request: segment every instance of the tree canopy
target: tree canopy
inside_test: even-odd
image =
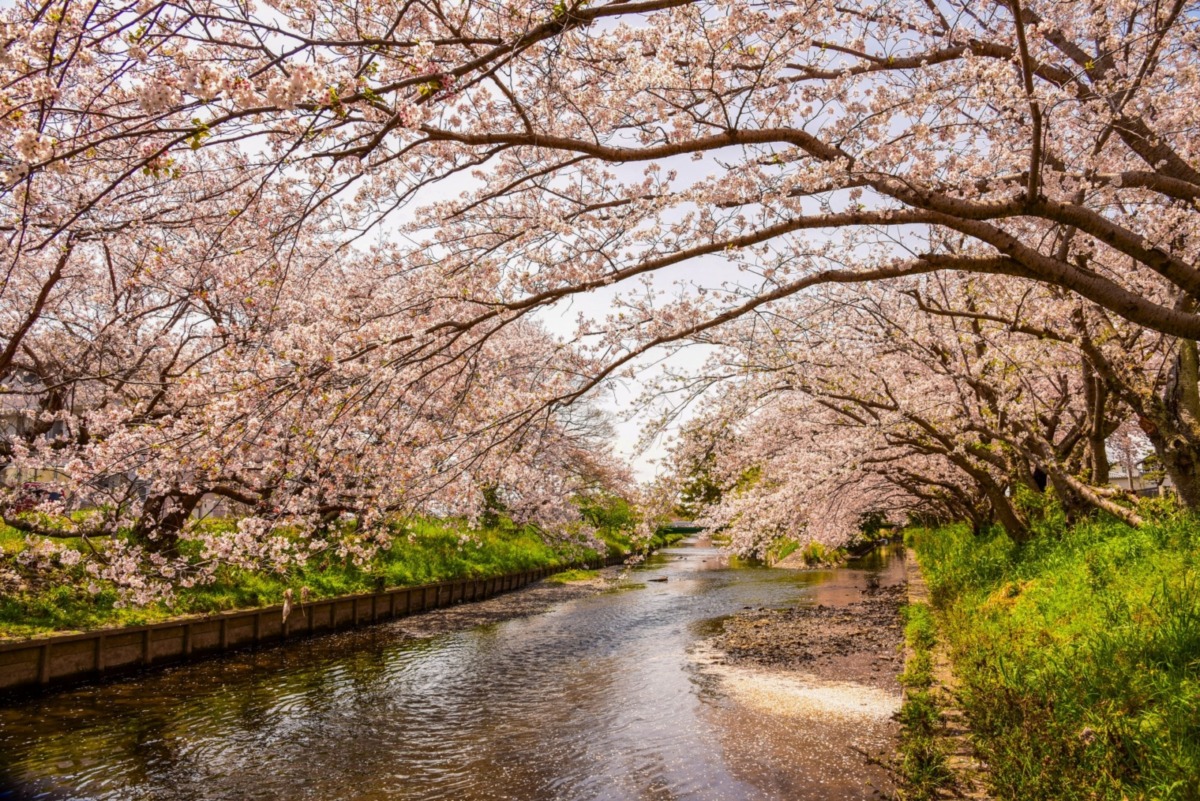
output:
[[[1099,508],[1137,525],[1139,513],[1108,484],[1105,439],[1124,422],[1139,425],[1187,506],[1200,506],[1200,322],[1197,11],[1190,3],[912,0],[851,4],[770,0],[622,0],[534,3],[512,0],[97,1],[19,2],[3,11],[0,112],[4,278],[0,286],[0,372],[7,418],[2,457],[9,477],[51,468],[89,510],[66,523],[52,500],[29,503],[13,480],[2,504],[5,522],[44,537],[88,536],[104,577],[159,587],[223,560],[282,565],[313,547],[370,548],[389,514],[416,509],[477,515],[497,490],[510,508],[552,527],[576,513],[570,493],[623,481],[623,469],[598,442],[604,426],[577,404],[648,354],[704,343],[714,361],[673,388],[702,408],[676,448],[684,473],[711,457],[714,475],[759,477],[714,505],[714,520],[739,529],[747,546],[788,530],[835,542],[869,509],[924,509],[1028,531],[1023,495],[1052,493],[1073,516]],[[615,286],[612,313],[582,320],[573,340],[552,336],[537,322],[540,311]],[[206,496],[239,504],[237,534],[202,535],[190,520]],[[200,538],[202,557],[179,557],[178,538]]]

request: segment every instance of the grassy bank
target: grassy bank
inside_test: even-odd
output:
[[[898,716],[902,727],[899,739],[897,767],[903,787],[899,797],[905,801],[922,801],[936,797],[937,791],[949,781],[945,755],[938,738],[941,712],[933,691],[933,649],[936,643],[936,629],[932,611],[926,603],[915,603],[904,607],[906,645],[910,655],[901,678],[906,696]]]
[[[155,622],[182,615],[204,613],[277,604],[290,587],[298,598],[301,587],[308,587],[313,599],[461,578],[478,578],[596,558],[601,554],[575,546],[545,541],[534,529],[503,524],[473,532],[474,541],[462,540],[463,526],[453,521],[420,520],[407,522],[404,536],[397,536],[393,545],[362,567],[331,552],[317,555],[303,568],[279,574],[237,569],[223,569],[215,583],[180,590],[171,605],[159,603],[140,608],[121,608],[116,592],[103,586],[97,595],[85,589],[89,582],[80,568],[78,580],[0,596],[0,637],[26,637],[46,633]],[[601,531],[611,554],[629,550],[628,537],[622,530]],[[24,537],[9,528],[0,532],[0,548],[11,552],[24,546]]]
[[[975,537],[966,526],[909,531],[908,538],[917,551],[938,613],[940,633],[947,639],[981,756],[989,763],[999,799],[1177,799],[1200,799],[1200,523],[1191,516],[1165,514],[1137,531],[1111,521],[1091,521],[1069,528],[1049,524],[1029,544],[1017,545],[1000,530]]]
[[[570,569],[549,576],[546,581],[551,583],[562,584],[590,581],[597,579],[600,575],[600,571],[591,569]]]

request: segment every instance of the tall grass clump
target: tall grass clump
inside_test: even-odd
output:
[[[1004,799],[1155,799],[1189,801],[1200,799],[1200,573],[1197,550],[1200,541],[1200,521],[1195,516],[1161,511],[1139,530],[1111,520],[1091,520],[1069,527],[1059,524],[1020,546],[998,529],[974,536],[967,526],[911,531],[908,536],[919,556],[961,683],[962,698],[982,756],[991,767],[995,793]]]

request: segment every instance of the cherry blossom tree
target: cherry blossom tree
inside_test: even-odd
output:
[[[1182,3],[1085,7],[1067,2],[930,3],[923,0],[847,9],[834,4],[673,0],[599,3],[275,3],[260,10],[238,3],[147,2],[19,5],[8,11],[4,132],[15,243],[34,252],[171,211],[161,186],[192,167],[185,155],[203,149],[231,155],[208,166],[204,193],[188,200],[235,213],[269,181],[292,190],[274,235],[306,225],[314,209],[335,204],[355,232],[377,225],[428,185],[475,170],[481,186],[465,199],[428,204],[415,222],[440,246],[425,251],[424,266],[483,307],[466,325],[706,256],[717,256],[762,274],[759,289],[709,319],[822,282],[864,280],[950,269],[1016,276],[1064,287],[1137,324],[1181,338],[1200,335],[1200,317],[1178,299],[1196,291],[1193,235],[1198,174],[1193,166],[1196,21]],[[691,158],[712,166],[702,175],[679,175]],[[642,178],[622,178],[641,163]]]
[[[1100,492],[1104,438],[1131,409],[1191,506],[1200,504],[1197,225],[1198,17],[1184,4],[905,0],[870,4],[728,0],[270,2],[19,2],[4,11],[0,42],[0,149],[4,279],[0,286],[0,381],[14,397],[36,389],[37,410],[3,446],[10,465],[63,464],[76,491],[113,494],[99,530],[130,526],[147,545],[162,536],[164,561],[198,498],[214,493],[247,506],[242,550],[278,551],[277,524],[314,530],[342,513],[370,519],[424,496],[461,510],[463,497],[524,467],[523,509],[563,485],[539,481],[538,442],[571,451],[566,406],[656,348],[733,336],[766,313],[802,323],[813,287],[905,280],[930,331],[901,316],[870,331],[909,340],[901,359],[847,400],[911,439],[906,454],[972,478],[953,505],[984,504],[1019,532],[1009,488],[1046,483],[1071,506],[1124,510]],[[578,347],[563,348],[528,319],[542,309],[612,284],[624,290],[610,319],[581,322]],[[889,362],[894,354],[875,341],[829,365],[791,360],[798,391],[821,397],[869,354]],[[1029,307],[983,309],[969,297],[929,298],[920,277],[967,273],[1003,298],[1037,296]],[[940,355],[963,336],[990,354],[949,366]],[[916,401],[937,391],[966,411],[926,418]],[[1121,355],[1118,340],[1153,352],[1156,379]],[[663,297],[663,282],[682,278],[687,291]],[[991,357],[1014,365],[1014,376],[987,367]],[[832,320],[848,344],[854,329]]]
[[[1119,424],[1132,425],[1132,412],[1098,389],[1108,385],[1080,366],[1085,354],[1062,339],[1025,332],[999,321],[1001,310],[1012,310],[1011,282],[947,276],[865,290],[841,291],[786,304],[711,332],[705,342],[719,348],[704,371],[688,377],[687,403],[703,390],[701,414],[686,427],[674,454],[685,478],[692,465],[704,464],[726,490],[708,510],[708,523],[729,529],[737,549],[760,556],[777,537],[807,538],[828,545],[846,544],[864,513],[878,511],[971,520],[977,526],[1000,521],[1016,539],[1026,538],[1050,491],[1070,519],[1099,509],[1135,525],[1141,522],[1134,505],[1108,484],[1105,444]],[[1026,292],[1022,302],[1034,314],[1041,299]]]
[[[82,242],[65,255],[62,284],[46,295],[38,322],[26,331],[9,369],[26,407],[17,407],[5,440],[9,486],[0,497],[4,521],[34,537],[27,558],[46,562],[69,553],[42,540],[81,537],[89,548],[90,569],[144,601],[168,592],[172,584],[208,580],[222,564],[281,570],[330,547],[360,559],[390,540],[395,517],[422,513],[477,518],[489,490],[518,522],[531,522],[560,533],[580,517],[571,497],[596,486],[620,489],[626,480],[594,418],[572,410],[541,411],[555,398],[570,391],[588,370],[586,359],[530,322],[520,320],[479,339],[445,341],[414,355],[411,333],[428,325],[430,299],[383,251],[327,253],[321,239],[293,238],[285,252],[264,232],[278,203],[265,204],[188,231],[142,225],[126,240]],[[19,476],[37,474],[53,467],[60,498],[30,506]],[[216,501],[236,513],[236,530],[206,525],[202,515]]]
[[[1197,505],[1196,392],[1194,305],[1196,198],[1192,148],[1196,23],[1180,3],[1152,8],[1103,6],[1085,13],[1079,4],[888,4],[887,9],[695,3],[557,40],[550,68],[510,72],[512,82],[485,129],[465,116],[447,128],[426,123],[424,136],[489,160],[483,186],[465,200],[447,200],[424,210],[411,230],[428,235],[427,266],[456,275],[472,263],[503,264],[509,278],[505,301],[476,320],[519,312],[586,290],[695,265],[711,276],[715,261],[730,265],[726,276],[673,303],[633,291],[620,312],[604,322],[597,348],[610,363],[605,374],[664,344],[686,341],[820,284],[864,282],[951,271],[998,276],[1007,297],[1022,297],[1034,282],[1049,289],[1018,323],[1033,337],[1063,337],[1082,350],[1075,387],[1099,407],[1087,432],[1091,487],[1103,487],[1104,439],[1114,426],[1109,402],[1134,408],[1190,507]],[[1149,369],[1122,370],[1119,341],[1149,349]],[[1057,471],[1049,480],[1069,485],[1072,471]]]

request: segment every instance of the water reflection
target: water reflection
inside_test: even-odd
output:
[[[161,672],[98,687],[82,688],[0,709],[0,799],[459,799],[732,800],[852,797],[848,788],[861,785],[852,765],[838,765],[832,778],[798,755],[808,744],[796,724],[736,705],[696,671],[687,649],[714,630],[716,620],[745,608],[822,602],[858,595],[870,577],[893,571],[885,559],[850,570],[804,573],[765,569],[731,570],[711,548],[688,545],[658,555],[636,578],[668,578],[637,589],[569,601],[544,614],[430,638],[408,639],[396,625],[384,625]]]

